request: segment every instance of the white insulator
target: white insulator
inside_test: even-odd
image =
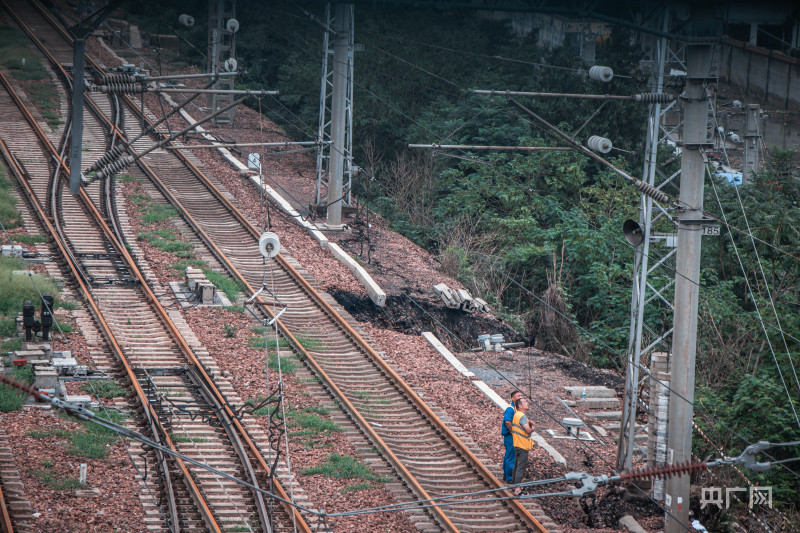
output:
[[[230,58],[226,60],[225,60],[223,64],[223,69],[227,72],[234,72],[236,71],[238,67],[238,63],[236,59],[234,58]]]
[[[611,141],[609,139],[598,136],[591,136],[587,142],[587,146],[591,149],[597,152],[605,154],[610,152],[613,146]]]
[[[266,258],[271,258],[277,256],[280,251],[280,244],[278,236],[272,232],[264,232],[259,239],[259,252]]]
[[[226,26],[226,30],[230,32],[231,33],[235,33],[238,31],[239,27],[239,21],[234,18],[232,18],[227,21]]]
[[[187,27],[192,27],[195,23],[195,19],[191,15],[185,14],[181,14],[178,19],[179,23]]]
[[[608,83],[613,79],[613,70],[609,67],[595,65],[589,69],[589,76],[591,80],[598,81]]]

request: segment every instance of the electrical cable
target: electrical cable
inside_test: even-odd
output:
[[[430,130],[411,117],[409,117],[386,101],[362,85],[357,83],[355,84],[363,88],[367,93],[371,95],[375,98],[382,102],[396,112],[422,127],[426,129]],[[545,302],[531,291],[524,287],[515,280],[502,271],[500,271],[505,277],[520,289],[525,292],[544,305],[547,303]],[[564,316],[562,317],[566,319],[571,323],[580,329],[583,333],[588,335],[592,338],[595,338],[589,332],[576,323],[569,317]],[[307,53],[304,49],[291,40],[281,35],[285,39],[298,49]],[[641,369],[648,375],[653,379],[658,379],[651,375],[648,369],[640,364]],[[748,442],[744,438],[734,432],[742,441]],[[732,429],[727,426],[728,425],[723,424],[723,426],[730,431],[734,431]],[[492,264],[490,268],[495,271],[497,271]],[[438,224],[433,223],[435,227],[439,228]],[[487,262],[484,258],[480,258],[483,262]],[[677,392],[673,391],[672,392],[677,395],[680,396]],[[688,401],[687,399],[682,397],[683,401]],[[799,475],[789,470],[791,472],[796,476]],[[379,182],[378,185],[384,188]],[[668,388],[671,389],[668,385],[664,385]],[[688,402],[690,403],[694,406],[693,402]],[[280,31],[276,33],[280,35]],[[741,231],[737,227],[736,230]],[[530,123],[530,120],[525,120]],[[459,240],[453,239],[457,242]],[[562,315],[561,312],[557,314]],[[431,222],[429,218],[430,223]]]

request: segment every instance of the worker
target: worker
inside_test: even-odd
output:
[[[523,480],[527,469],[529,452],[532,447],[532,440],[531,435],[534,430],[532,424],[527,418],[526,413],[530,405],[527,398],[521,397],[515,401],[515,412],[512,423],[512,432],[515,457],[512,483],[516,485],[520,484]],[[520,486],[514,489],[514,496],[521,494],[522,489]]]
[[[503,421],[501,428],[501,434],[503,437],[505,451],[503,463],[503,474],[505,483],[513,483],[513,470],[515,458],[515,454],[512,433],[512,424],[515,412],[516,412],[513,406],[516,401],[521,395],[521,391],[515,390],[511,395],[511,399],[512,405],[505,410]]]

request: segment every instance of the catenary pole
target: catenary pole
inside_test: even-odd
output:
[[[678,212],[677,245],[674,308],[674,327],[672,353],[670,368],[672,378],[669,411],[667,461],[673,465],[691,460],[691,445],[694,392],[695,386],[695,369],[702,225],[703,190],[705,169],[703,150],[710,145],[708,130],[709,108],[707,89],[711,67],[713,46],[709,44],[691,44],[686,49],[687,73],[684,97],[685,109],[682,137],[682,155],[680,193],[681,207]],[[690,479],[688,473],[668,479],[665,500],[667,511],[665,519],[665,533],[683,533],[688,522]]]
[[[350,41],[349,31],[351,26],[350,19],[352,12],[352,5],[337,3],[335,7],[335,17],[333,23],[335,34],[333,38],[333,69],[331,115],[331,142],[327,210],[327,223],[333,225],[341,224],[344,164],[345,154],[345,137],[346,107],[348,76],[348,49]]]

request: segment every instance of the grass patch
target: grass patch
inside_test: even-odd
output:
[[[313,350],[320,347],[321,343],[316,339],[297,334],[295,337],[300,345],[307,350]],[[276,347],[285,348],[290,348],[291,346],[286,338],[280,337],[277,341],[274,337],[266,340],[266,347],[270,349],[275,349]],[[263,336],[261,337],[251,337],[249,341],[249,346],[255,348],[265,348],[265,340]],[[264,325],[256,325],[249,328],[253,332],[263,335],[265,330]]]
[[[7,179],[5,167],[0,166],[0,219],[8,230],[22,225],[22,217],[21,213],[16,207],[16,199],[11,193],[12,187],[12,183]]]
[[[116,434],[112,431],[89,422],[81,422],[82,429],[67,432],[69,441],[68,450],[72,454],[80,457],[93,458],[105,458],[110,453],[110,446],[117,438]],[[124,415],[115,411],[97,413],[97,417],[112,421],[118,423],[125,419]]]
[[[56,300],[54,307],[57,308],[61,308],[67,310],[74,310],[80,308],[80,305],[76,302],[63,300]]]
[[[319,432],[338,432],[342,431],[341,427],[333,421],[328,419],[325,419],[314,413],[299,411],[291,411],[288,416],[295,420],[302,429],[310,429]]]
[[[48,240],[45,236],[36,234],[20,234],[18,235],[12,236],[13,241],[16,242],[26,244],[31,244],[45,242]]]
[[[80,488],[82,485],[78,479],[67,477],[57,477],[57,474],[51,469],[30,469],[27,473],[39,479],[39,481],[49,488],[55,490],[74,490]]]
[[[71,432],[67,430],[56,428],[51,427],[43,430],[31,430],[26,432],[26,436],[38,439],[52,437],[65,438],[69,438]]]
[[[24,80],[40,80],[48,77],[47,71],[43,69],[41,58],[29,48],[20,45],[21,42],[25,42],[25,36],[15,27],[8,25],[0,25],[0,62],[8,68],[17,79]]]
[[[184,435],[176,434],[173,433],[169,435],[173,442],[183,443],[196,442],[205,442],[208,440],[204,437],[192,437]]]
[[[207,262],[203,260],[195,259],[183,259],[174,265],[170,267],[180,272],[185,272],[187,266],[198,268],[206,267]]]
[[[164,205],[155,203],[151,197],[143,194],[136,193],[129,196],[129,201],[133,202],[139,209],[139,211],[143,213],[141,219],[142,223],[146,225],[152,225],[178,216],[178,212],[176,208],[170,205]]]
[[[244,306],[240,306],[234,305],[227,307],[228,312],[229,311],[239,313],[245,313],[245,309],[246,310]]]
[[[195,257],[194,246],[190,243],[178,240],[178,235],[170,230],[163,229],[150,232],[138,232],[137,239],[146,241],[156,248],[163,251],[174,254],[178,257],[191,259]]]
[[[327,462],[319,466],[301,470],[301,474],[308,475],[322,475],[327,477],[343,479],[364,479],[362,480],[384,483],[391,481],[391,478],[375,476],[369,468],[354,457],[332,453],[327,457]]]
[[[259,337],[250,337],[249,342],[249,346],[255,348],[260,348],[262,349],[266,347],[271,350],[273,350],[277,347],[290,349],[290,345],[287,340],[282,337],[276,340],[274,337],[265,340],[263,336]]]
[[[37,308],[40,303],[40,298],[33,281],[35,281],[42,293],[48,293],[57,298],[59,292],[58,287],[51,278],[33,274],[33,276],[13,274],[13,271],[25,270],[25,265],[20,259],[8,257],[0,257],[0,316],[15,316],[21,309],[22,303],[26,300],[30,300]]]
[[[141,218],[142,223],[146,225],[151,225],[178,216],[178,212],[172,205],[163,205],[151,203],[147,212]]]
[[[279,406],[278,404],[274,404],[270,405],[268,404],[258,409],[253,411],[253,416],[271,416],[278,410],[278,414],[280,415],[280,411],[278,409]],[[260,396],[247,401],[246,403],[254,407],[264,402],[266,398]]]
[[[134,182],[141,183],[142,181],[141,179],[133,176],[129,174],[122,174],[120,175],[116,175],[114,179],[115,179],[120,182]]]
[[[340,493],[343,494],[354,491],[365,490],[373,488],[374,486],[372,483],[364,481],[365,482],[361,482],[354,484],[348,485],[339,490]]]
[[[5,384],[0,384],[0,412],[10,412],[18,410],[23,406],[27,399],[27,393],[20,391]],[[33,383],[33,371],[32,366],[27,365],[23,367],[14,368],[9,372],[8,376],[16,381],[30,385]]]
[[[21,349],[22,340],[18,338],[19,339],[14,339],[0,343],[0,353],[5,355],[9,352],[22,350]]]
[[[292,373],[296,371],[297,364],[295,358],[292,356],[280,356],[280,370],[284,373]],[[279,371],[279,360],[278,355],[270,352],[267,365],[270,370]]]
[[[92,394],[99,398],[110,399],[120,397],[125,395],[127,391],[114,381],[108,380],[103,380],[101,381],[96,381],[84,383],[81,387],[82,391]]]
[[[235,301],[239,293],[245,291],[245,285],[238,280],[234,280],[224,275],[209,268],[203,268],[203,271],[207,279],[226,295],[231,301]]]
[[[16,335],[16,319],[0,319],[0,337],[11,337]]]

